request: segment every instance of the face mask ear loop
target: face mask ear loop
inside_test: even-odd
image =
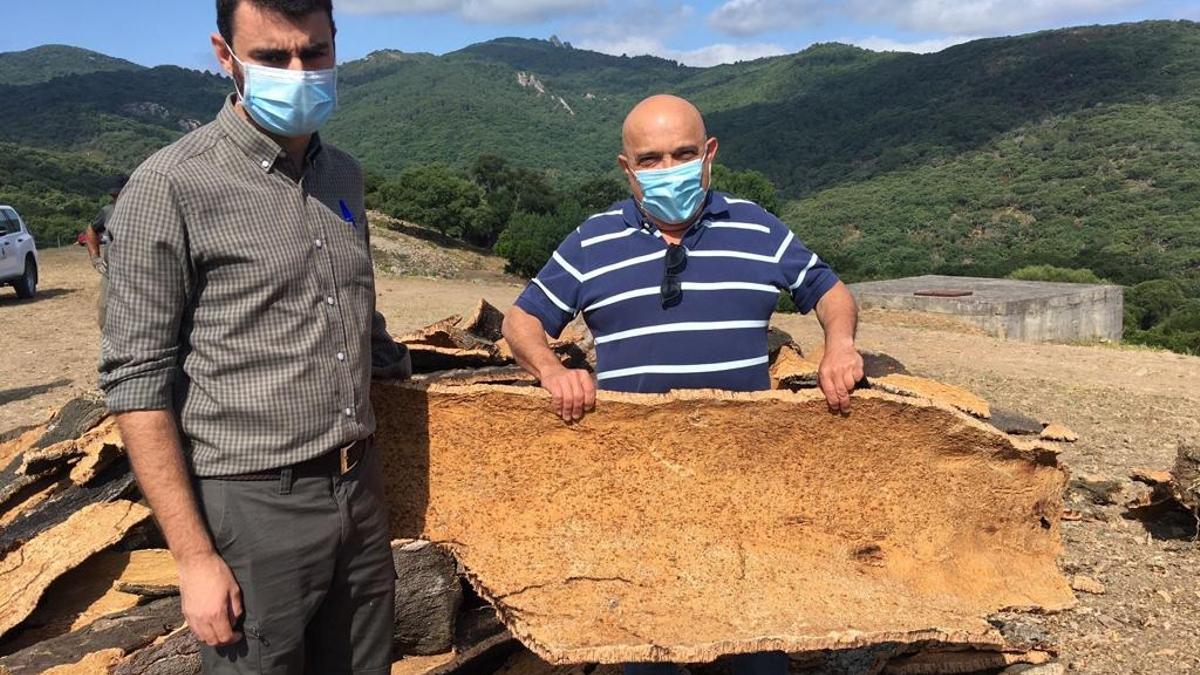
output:
[[[235,86],[235,93],[237,94],[239,102],[245,105],[245,96],[242,90],[245,86],[247,71],[245,65],[238,57],[228,42],[222,39],[233,60],[241,69],[243,74],[243,84],[240,89],[238,85],[236,75],[231,76]]]

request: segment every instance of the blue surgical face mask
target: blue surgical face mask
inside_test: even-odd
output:
[[[705,158],[699,159],[667,169],[648,170],[638,171],[634,174],[641,188],[643,196],[641,206],[646,213],[665,224],[682,224],[694,217],[701,207],[707,192],[703,186],[703,177]]]
[[[244,63],[230,49],[230,53],[242,69],[244,76],[243,88],[238,94],[243,106],[253,120],[266,130],[284,137],[301,137],[314,133],[330,118],[337,104],[336,68],[312,71],[291,70]]]

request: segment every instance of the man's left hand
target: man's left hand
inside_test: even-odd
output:
[[[819,385],[826,398],[831,411],[836,413],[847,414],[850,410],[850,393],[864,376],[863,360],[852,342],[834,347],[827,345],[819,369]]]

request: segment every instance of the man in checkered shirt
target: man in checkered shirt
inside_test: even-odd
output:
[[[108,313],[102,337],[101,386],[118,421],[136,476],[178,564],[184,615],[202,644],[202,660],[207,673],[387,673],[391,662],[394,575],[379,465],[370,441],[375,425],[369,395],[373,364],[376,377],[406,377],[407,354],[391,340],[375,307],[375,291],[360,166],[349,157],[314,133],[336,104],[334,29],[331,0],[216,0],[219,32],[211,37],[215,53],[237,87],[215,120],[152,156],[133,174],[112,216]]]

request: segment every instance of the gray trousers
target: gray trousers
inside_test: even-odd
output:
[[[216,546],[240,585],[244,604],[243,641],[230,647],[200,649],[205,674],[367,674],[391,672],[395,574],[391,556],[388,518],[377,451],[372,448],[358,466],[344,476],[326,476],[252,482],[200,478],[195,489]]]

